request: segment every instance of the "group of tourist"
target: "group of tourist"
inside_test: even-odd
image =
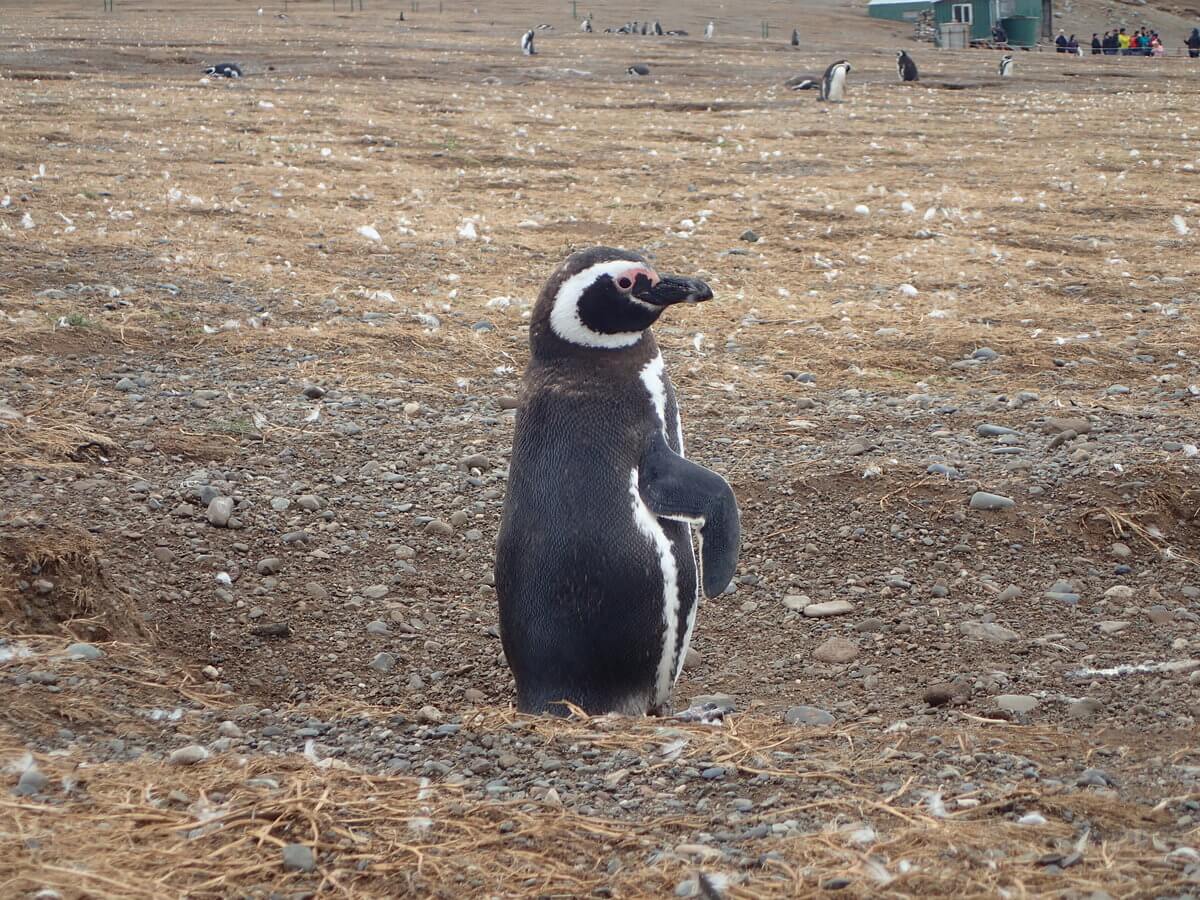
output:
[[[1091,36],[1091,55],[1153,56],[1158,57],[1164,56],[1166,52],[1161,39],[1157,32],[1143,28],[1130,33],[1123,28],[1106,31],[1102,37],[1096,33]],[[1068,35],[1061,29],[1055,40],[1057,52],[1084,55],[1074,34]],[[1200,29],[1193,28],[1192,32],[1183,42],[1188,49],[1188,55],[1192,58],[1200,58]]]

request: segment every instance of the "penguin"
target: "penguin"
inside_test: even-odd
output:
[[[668,30],[664,32],[666,36],[688,36],[689,32],[685,30]]]
[[[786,87],[796,91],[817,89],[820,87],[821,79],[810,76],[795,76],[784,83]]]
[[[580,30],[585,33],[592,33],[593,30],[590,18],[586,18],[581,22]]]
[[[627,68],[627,73],[631,75],[642,76],[648,76],[650,73],[650,68],[643,64],[636,64]]]
[[[535,33],[532,29],[522,35],[521,44],[521,48],[524,55],[529,56],[536,55],[536,51],[534,45],[534,37]]]
[[[794,48],[800,48],[800,39],[798,29],[793,29],[791,37],[790,45]]]
[[[531,354],[516,419],[506,494],[496,548],[495,578],[503,652],[515,678],[519,711],[568,715],[568,702],[592,715],[665,713],[692,634],[701,589],[710,598],[722,593],[735,573],[740,539],[740,515],[732,489],[723,477],[685,458],[678,403],[650,327],[669,306],[711,300],[711,288],[694,278],[661,275],[637,253],[597,246],[571,254],[548,278],[534,307],[529,326]],[[696,568],[691,529],[698,529],[701,565]]]
[[[1010,55],[1005,55],[1000,59],[998,72],[1000,77],[1012,77],[1014,73],[1014,58]]]
[[[915,63],[904,50],[897,51],[897,67],[899,77],[902,82],[915,82],[919,80],[917,67]]]
[[[649,23],[644,21],[641,25],[641,35],[646,36],[649,32]]]
[[[656,36],[664,36],[664,30],[661,25],[660,21],[656,20],[653,25],[652,33]]]
[[[704,36],[706,40],[710,40],[713,38],[715,31],[715,23],[711,19],[707,24],[704,31]]]
[[[235,79],[241,78],[243,74],[240,66],[234,63],[218,63],[205,69],[204,74],[208,76]]]
[[[551,24],[542,23],[536,26],[536,30],[551,30],[555,27]]]
[[[844,102],[845,98],[847,74],[852,70],[849,62],[845,60],[840,60],[831,64],[826,70],[821,80],[819,98],[820,100],[830,102]]]

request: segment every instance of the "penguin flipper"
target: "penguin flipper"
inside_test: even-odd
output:
[[[724,591],[735,574],[740,545],[740,515],[731,486],[719,475],[680,456],[669,447],[660,432],[646,449],[639,470],[639,492],[648,509],[657,517],[682,521],[699,527],[702,585],[706,598],[716,597]]]

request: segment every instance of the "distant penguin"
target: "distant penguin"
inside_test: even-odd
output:
[[[641,34],[646,36],[649,32],[649,23],[643,22],[641,25]]]
[[[710,20],[707,24],[704,31],[704,35],[705,39],[712,39],[714,35],[715,31],[715,25],[714,21]]]
[[[915,63],[904,50],[897,51],[897,66],[899,78],[903,82],[915,82],[919,80],[917,67]]]
[[[636,20],[631,23],[629,33],[636,35],[640,33],[640,23]]]
[[[592,33],[593,30],[590,18],[586,18],[581,22],[580,30],[585,33]]]
[[[522,35],[521,43],[521,47],[523,54],[529,56],[536,55],[536,51],[534,45],[534,39],[535,33],[532,29]]]
[[[851,66],[847,60],[840,60],[831,64],[826,70],[821,80],[819,98],[820,100],[830,102],[845,102],[847,76],[851,70]]]
[[[241,78],[243,74],[240,66],[234,63],[219,63],[205,68],[204,73],[206,76],[236,79]]]
[[[657,36],[664,36],[664,31],[661,25],[660,21],[656,20],[653,25],[652,33]]]
[[[551,30],[555,27],[550,24],[543,23],[536,26],[536,30]]]
[[[791,37],[790,45],[794,48],[799,48],[800,44],[800,38],[799,33],[797,29],[793,29]]]
[[[643,64],[636,64],[627,68],[627,73],[631,75],[642,76],[648,76],[650,73],[650,68]]]
[[[806,90],[819,89],[821,83],[821,79],[813,76],[796,76],[785,81],[784,85],[792,90]]]
[[[1001,59],[999,63],[998,73],[1000,77],[1012,77],[1014,74],[1014,58],[1010,55],[1004,55]]]
[[[568,715],[567,702],[592,715],[666,713],[691,637],[701,590],[709,598],[721,595],[736,571],[741,522],[733,491],[721,476],[685,458],[678,402],[650,327],[670,305],[711,300],[710,287],[695,279],[661,275],[639,255],[614,248],[596,247],[571,254],[553,273],[540,292],[529,323],[531,353],[516,418],[503,512],[496,545],[495,581],[502,648],[516,681],[517,707],[523,713]],[[701,564],[696,568],[692,529],[698,530]]]

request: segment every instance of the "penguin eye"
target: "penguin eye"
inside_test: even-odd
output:
[[[617,286],[623,290],[629,290],[633,284],[632,280],[627,276],[622,275],[617,280]]]

